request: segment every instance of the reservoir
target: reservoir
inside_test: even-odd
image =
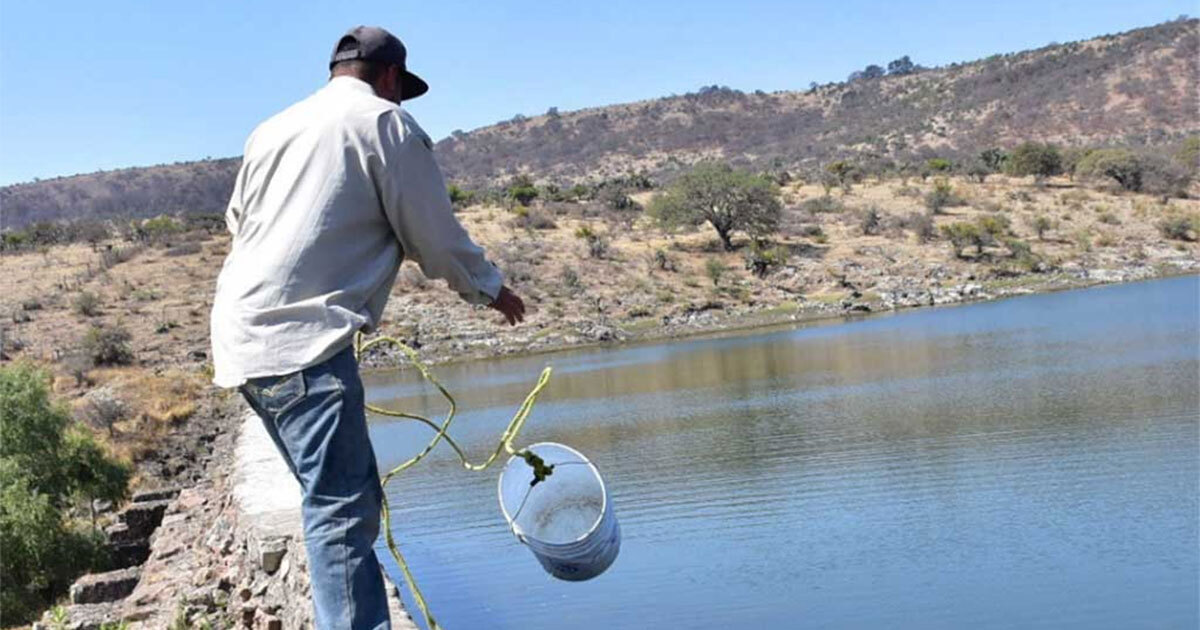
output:
[[[511,534],[496,502],[500,463],[482,474],[465,471],[445,444],[388,486],[395,534],[439,622],[449,630],[764,628],[1196,628],[1200,623],[1198,532],[1200,384],[1200,279],[1193,276],[711,337],[448,365],[435,370],[461,407],[451,433],[477,462],[485,458],[545,364],[555,371],[516,446],[547,440],[568,444],[592,459],[604,477],[622,530],[621,554],[606,573],[586,583],[557,582]],[[367,375],[369,398],[375,403],[441,418],[444,400],[411,371]],[[372,435],[381,471],[419,451],[433,432],[413,422],[372,418]],[[380,537],[378,549],[393,577],[402,581]]]

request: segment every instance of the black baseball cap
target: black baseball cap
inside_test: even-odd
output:
[[[406,69],[406,48],[400,40],[383,28],[367,26],[358,26],[347,32],[336,44],[330,62],[330,69],[339,62],[353,60],[376,61],[399,66],[403,72],[401,99],[408,100],[418,97],[428,91],[429,87],[425,81]]]

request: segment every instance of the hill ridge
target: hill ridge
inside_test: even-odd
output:
[[[1200,131],[1195,98],[1200,67],[1200,19],[1181,19],[1118,33],[925,69],[909,74],[831,83],[802,91],[746,92],[710,85],[695,92],[570,111],[518,117],[466,132],[457,130],[435,146],[447,179],[469,188],[497,186],[519,172],[560,184],[601,180],[635,171],[666,178],[695,161],[714,157],[756,169],[814,170],[824,161],[843,158],[881,162],[919,161],[934,156],[961,159],[989,146],[1010,146],[1028,138],[1072,145],[1163,144]],[[39,221],[223,212],[240,157],[145,167],[132,167],[0,187],[0,231]]]

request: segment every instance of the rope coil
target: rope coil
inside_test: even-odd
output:
[[[422,451],[389,471],[381,480],[381,487],[385,489],[392,478],[416,464],[444,439],[457,454],[464,468],[471,471],[483,471],[496,461],[502,452],[520,457],[533,468],[534,479],[530,483],[531,488],[553,473],[554,465],[548,465],[538,456],[527,449],[516,450],[512,445],[531,411],[538,397],[547,384],[552,370],[548,367],[544,368],[535,385],[500,436],[498,444],[487,459],[480,464],[472,464],[467,458],[463,449],[446,433],[457,412],[457,405],[453,397],[420,359],[416,351],[398,339],[390,336],[381,336],[366,342],[361,331],[354,338],[355,359],[360,360],[365,353],[373,348],[386,344],[394,345],[419,372],[423,379],[435,386],[448,403],[450,409],[440,425],[423,416],[385,408],[368,403],[364,407],[374,414],[417,421],[436,431],[435,435]],[[382,494],[381,515],[388,549],[400,568],[412,596],[423,616],[429,630],[442,630],[431,613],[408,565],[395,542],[390,524],[390,511],[386,490]]]

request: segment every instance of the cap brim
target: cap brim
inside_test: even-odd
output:
[[[401,88],[401,100],[410,100],[418,97],[426,93],[429,88],[428,84],[422,79],[411,72],[405,71]]]

